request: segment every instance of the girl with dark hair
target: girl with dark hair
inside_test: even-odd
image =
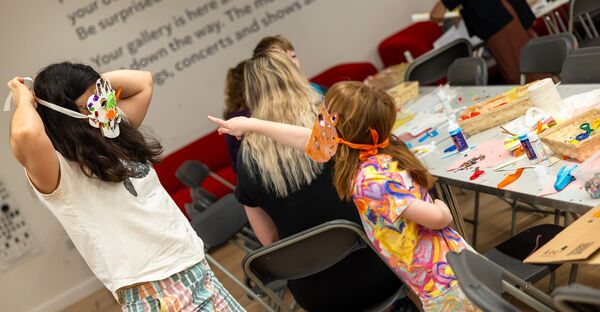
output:
[[[217,280],[205,260],[202,241],[161,185],[151,165],[158,162],[162,147],[156,140],[145,136],[137,129],[142,122],[149,106],[153,89],[152,75],[147,72],[127,70],[114,71],[100,75],[89,66],[65,62],[48,66],[39,73],[33,83],[33,93],[26,85],[26,79],[16,77],[8,83],[16,108],[11,121],[10,143],[14,155],[25,168],[27,176],[39,199],[59,220],[89,267],[112,293],[122,306],[123,311],[164,311],[169,310],[244,311]],[[120,87],[115,93],[111,85]]]

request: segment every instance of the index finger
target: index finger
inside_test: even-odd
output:
[[[224,120],[219,118],[215,117],[209,115],[208,118],[210,121],[220,126],[224,126],[225,122]]]

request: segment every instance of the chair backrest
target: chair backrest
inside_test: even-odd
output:
[[[210,250],[223,244],[235,236],[248,222],[244,208],[236,199],[233,194],[228,194],[220,199],[204,211],[191,220],[191,224],[198,235],[204,242],[205,249]]]
[[[313,275],[329,268],[342,260],[354,251],[368,247],[370,243],[363,230],[358,224],[345,220],[336,220],[327,222],[284,239],[259,249],[247,255],[242,262],[245,273],[252,279],[262,284],[266,284],[278,280],[284,280],[297,279]]]
[[[356,63],[349,63],[339,64],[331,67],[311,78],[310,81],[312,82],[328,88],[334,84],[341,81],[362,81],[368,77],[377,73],[377,68],[372,64],[368,62],[360,62]]]
[[[571,55],[576,54],[600,54],[600,46],[596,46],[598,47],[590,47],[580,48],[573,51],[572,51]]]
[[[447,76],[448,69],[453,62],[459,58],[472,56],[472,47],[469,41],[465,39],[458,39],[450,43],[435,50],[430,51],[420,56],[411,63],[407,69],[405,76],[405,81],[418,81],[422,85],[429,85]]]
[[[594,289],[582,285],[574,284],[566,287],[560,287],[553,291],[552,295],[555,306],[560,311],[570,312],[581,311],[600,311],[600,289]]]
[[[502,289],[502,272],[492,263],[480,255],[468,250],[463,250],[459,253],[450,252],[445,256],[453,271],[462,290],[471,302],[484,311],[504,311],[509,312],[518,311],[518,309],[501,297]]]
[[[487,85],[488,78],[487,63],[482,57],[468,57],[466,58],[462,58],[456,59],[448,69],[448,81],[450,85],[457,86],[480,86]]]
[[[520,59],[520,70],[521,74],[550,73],[557,74],[561,72],[563,63],[574,48],[573,38],[569,35],[564,35],[553,35],[535,38],[530,40],[521,50]]]
[[[561,77],[561,81],[566,84],[600,83],[600,53],[591,53],[587,54],[574,54],[569,56],[565,61],[562,68]]]

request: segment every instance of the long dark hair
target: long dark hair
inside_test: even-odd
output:
[[[244,110],[249,110],[246,103],[244,95],[245,91],[244,86],[244,68],[246,63],[246,59],[238,64],[234,68],[230,68],[227,73],[225,95],[226,95],[225,104],[225,109],[223,114],[224,118],[230,118],[230,115],[236,112]]]
[[[92,127],[86,119],[76,119],[38,104],[37,110],[44,124],[46,133],[50,139],[55,149],[63,155],[66,159],[77,162],[84,173],[90,177],[95,177],[108,182],[121,182],[134,175],[125,162],[158,163],[162,152],[162,146],[154,138],[146,137],[137,129],[131,126],[125,118],[120,124],[120,134],[117,138],[109,139],[103,136],[100,129]],[[79,112],[75,101],[91,87],[101,76],[94,69],[87,65],[64,62],[50,65],[39,72],[35,79],[34,86],[34,94],[39,98],[71,110]]]

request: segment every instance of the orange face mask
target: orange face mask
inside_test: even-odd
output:
[[[337,123],[337,114],[329,114],[324,105],[319,108],[318,119],[314,125],[306,150],[306,154],[312,159],[318,162],[326,162],[330,160],[337,151],[338,141],[337,143],[338,135],[335,127]]]
[[[349,142],[339,138],[335,127],[337,123],[337,114],[330,114],[322,104],[319,110],[318,119],[313,128],[306,150],[306,154],[312,159],[318,162],[328,162],[335,154],[339,143],[343,144],[353,149],[360,150],[360,160],[364,161],[369,157],[377,154],[379,149],[389,146],[389,138],[378,144],[379,136],[375,129],[369,129],[374,144],[357,144]]]

